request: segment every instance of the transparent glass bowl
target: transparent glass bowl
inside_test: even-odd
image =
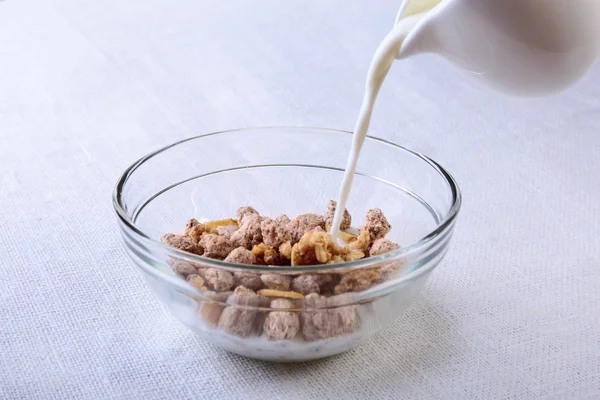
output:
[[[251,205],[267,217],[285,214],[292,216],[310,212],[324,214],[329,199],[336,199],[351,144],[352,133],[326,129],[291,127],[269,127],[234,130],[203,135],[178,142],[148,155],[127,169],[117,183],[113,200],[126,249],[156,295],[172,314],[204,339],[224,349],[253,358],[278,361],[301,361],[321,358],[342,352],[366,341],[374,334],[392,323],[417,296],[433,270],[443,259],[450,241],[461,202],[460,192],[454,179],[439,165],[431,159],[392,143],[372,137],[366,138],[348,204],[355,226],[361,225],[367,211],[372,208],[382,209],[393,228],[387,237],[400,244],[400,249],[383,255],[340,264],[305,267],[269,267],[232,264],[176,250],[160,243],[159,238],[166,233],[180,233],[188,219],[214,220],[232,217],[239,206]],[[186,261],[197,267],[249,272],[259,274],[278,272],[295,276],[310,273],[330,274],[334,279],[355,270],[380,270],[386,267],[396,273],[364,290],[349,293],[318,303],[296,298],[291,309],[272,309],[268,301],[246,301],[230,293],[194,288],[171,270],[175,260]],[[293,340],[268,340],[261,331],[264,319],[282,315],[299,323],[299,331]],[[221,321],[225,312],[230,316],[228,323]],[[251,328],[240,326],[236,324],[252,324]]]

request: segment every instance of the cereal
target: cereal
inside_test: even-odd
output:
[[[326,298],[315,293],[313,293],[306,296],[305,301],[307,312],[302,313],[300,317],[301,325],[301,330],[305,340],[310,341],[325,339],[329,337],[335,336],[335,328],[332,323],[331,317],[327,310],[317,310],[317,309],[326,307]]]
[[[224,309],[219,319],[218,326],[226,332],[241,337],[247,337],[253,334],[256,334],[256,325],[257,313],[249,310],[238,309],[230,306]]]
[[[300,293],[295,292],[291,291],[282,291],[270,289],[263,289],[256,292],[259,294],[266,297],[278,297],[294,299],[300,299],[305,298],[303,297],[305,296]]]
[[[221,236],[214,234],[207,234],[205,233],[202,237],[198,244],[198,245],[204,249],[204,256],[210,258],[223,259],[227,257],[228,255],[235,247],[232,243],[225,238]]]
[[[264,274],[260,277],[262,281],[267,288],[280,291],[289,291],[292,278],[289,276],[278,274]]]
[[[197,272],[197,271],[193,264],[189,262],[181,260],[174,260],[170,262],[171,267],[176,273],[186,279],[189,275],[198,273]]]
[[[166,234],[162,236],[161,241],[162,243],[174,248],[187,252],[201,255],[202,253],[201,249],[197,245],[190,237],[184,235],[170,234]]]
[[[246,296],[244,295],[253,296],[257,294],[253,291],[245,287],[241,286],[235,289],[233,294],[239,296],[237,297]],[[246,302],[247,301],[244,301],[240,302],[235,299],[238,299],[233,297],[230,299],[228,299],[228,304],[239,305]]]
[[[346,249],[351,250],[355,250],[360,251],[364,253],[368,253],[370,244],[371,244],[371,239],[368,231],[364,230],[355,238],[355,240],[349,243],[346,247]]]
[[[240,226],[231,236],[231,242],[238,246],[250,249],[255,245],[262,243],[261,222],[261,217],[257,214],[245,214]]]
[[[292,248],[291,258],[291,262],[292,266],[305,265],[314,265],[319,263],[316,255],[316,251],[313,245],[312,246],[308,239],[306,240],[302,240],[294,245]],[[311,233],[307,233],[308,236]]]
[[[218,227],[223,226],[237,225],[236,221],[230,218],[226,219],[203,222],[207,233],[217,234],[218,232]]]
[[[278,251],[279,249],[279,254],[288,260],[291,260],[292,248],[291,242],[287,242],[283,243],[279,246]]]
[[[265,307],[269,304],[269,300],[264,298],[253,291],[242,286],[240,286],[235,289],[234,293],[227,301],[230,306],[224,309],[219,319],[218,326],[226,332],[241,337],[247,337],[253,335],[260,335],[265,316],[263,312],[255,309]]]
[[[232,239],[231,238],[231,236],[238,228],[239,227],[235,224],[229,224],[231,225],[227,225],[217,226],[216,231],[217,234],[223,237],[228,240]]]
[[[290,223],[290,219],[286,215],[282,215],[274,219],[270,218],[265,218],[261,223],[261,231],[263,240],[265,244],[273,248],[277,248],[284,243],[291,241],[291,234],[288,225]]]
[[[397,261],[392,261],[387,263],[383,266],[381,267],[379,271],[380,271],[381,279],[384,280],[388,280],[392,278],[398,274],[402,269],[404,266],[403,262],[399,260],[395,260]]]
[[[260,275],[255,273],[245,272],[238,271],[234,273],[234,284],[236,287],[243,286],[251,290],[257,291],[263,287],[263,283]]]
[[[277,260],[277,252],[273,248],[263,243],[259,243],[261,244],[256,245],[252,248],[252,252],[255,256],[260,264],[269,265],[275,265],[275,261]]]
[[[291,220],[287,215],[283,214],[275,218],[276,221],[281,224],[288,224]]]
[[[211,326],[216,327],[221,316],[223,309],[226,307],[220,303],[226,302],[228,296],[223,293],[218,293],[207,290],[203,287],[202,293],[208,299],[200,301],[200,305],[197,312],[197,317],[207,322]]]
[[[197,265],[196,265],[198,273],[201,277],[204,277],[204,274],[208,268],[208,267]]]
[[[335,322],[334,323],[336,326],[338,335],[347,334],[354,332],[360,327],[360,318],[358,312],[357,306],[352,305],[352,297],[348,294],[341,294],[327,298],[327,303],[328,307],[337,307],[335,308],[330,308],[329,312],[332,316]]]
[[[196,243],[199,241],[203,233],[205,233],[206,229],[205,225],[200,222],[193,217],[186,225],[185,229],[184,234],[192,239]]]
[[[224,308],[223,306],[211,303],[205,303],[200,306],[197,313],[198,317],[207,322],[210,326],[216,327],[221,316]]]
[[[258,261],[256,257],[253,252],[243,247],[238,247],[230,252],[224,260],[226,262],[242,264],[247,264],[251,265],[254,264],[258,264]]]
[[[191,218],[186,224],[185,228],[185,232],[187,232],[187,231],[195,226],[199,225],[203,225],[195,218]]]
[[[400,247],[398,244],[384,238],[380,238],[375,240],[372,245],[369,252],[371,256],[375,256],[387,253],[391,251],[399,249]]]
[[[365,253],[361,252],[363,251],[358,251],[354,250],[356,251],[352,251],[344,255],[344,261],[353,261],[361,259],[365,257]]]
[[[321,286],[328,283],[333,280],[331,274],[304,274],[295,277],[292,281],[291,287],[293,291],[301,293],[305,295],[312,293],[317,293],[317,294],[321,292]]]
[[[306,232],[303,236],[292,248],[291,260],[293,266],[298,265],[305,265],[326,264],[336,255],[344,254],[346,252],[341,247],[334,242],[330,234],[323,232]]]
[[[237,215],[237,219],[240,224],[242,223],[244,218],[248,215],[255,215],[260,216],[259,212],[255,209],[254,208],[249,206],[244,206],[246,207],[239,207],[236,213]]]
[[[327,210],[324,216],[325,223],[330,226],[333,224],[333,221],[337,204],[334,200],[330,200],[328,204]],[[352,219],[350,214],[347,209],[345,209],[341,223],[339,228],[342,232],[350,228]]]
[[[384,238],[380,238],[375,241],[372,245],[370,249],[370,256],[376,256],[390,252],[399,249],[400,247],[398,244]],[[380,271],[381,279],[386,280],[390,279],[398,273],[402,269],[403,265],[402,261],[398,260],[394,260],[396,261],[391,261],[382,266],[379,271]]]
[[[333,296],[335,293],[335,288],[339,283],[341,280],[341,275],[339,274],[330,274],[331,280],[322,284],[320,287],[320,294],[326,296]]]
[[[359,229],[359,233],[364,231],[368,233],[370,237],[370,242],[372,243],[376,240],[384,237],[391,230],[391,226],[381,210],[377,208],[368,211],[365,221],[364,225]]]
[[[327,298],[314,293],[306,296],[305,301],[307,312],[302,313],[300,318],[301,320],[302,332],[305,340],[310,341],[329,338],[351,333],[357,330],[360,326],[360,320],[356,306],[349,305],[340,307],[336,306],[349,302],[350,298],[337,296]],[[326,307],[331,307],[328,309],[322,309]]]
[[[214,289],[218,291],[226,291],[231,289],[234,284],[234,280],[233,276],[230,272],[217,268],[208,268],[204,273],[204,278],[207,284]]]
[[[274,218],[261,216],[254,208],[247,206],[238,209],[236,219],[229,218],[201,223],[196,219],[188,220],[183,234],[165,234],[161,241],[169,246],[198,255],[240,265],[260,265],[262,270],[255,272],[240,266],[234,273],[221,268],[210,268],[207,263],[173,259],[169,263],[174,271],[206,297],[200,301],[197,316],[209,325],[243,338],[264,333],[263,337],[270,341],[293,340],[314,341],[349,334],[360,328],[361,322],[353,292],[361,292],[394,277],[403,267],[403,262],[392,258],[368,268],[354,269],[329,267],[332,265],[380,255],[400,248],[397,244],[385,238],[391,227],[381,210],[373,209],[368,212],[363,226],[358,229],[358,235],[351,234],[351,216],[346,209],[340,227],[340,243],[334,241],[330,233],[336,206],[335,201],[330,201],[324,216],[310,213],[303,214],[291,219],[284,214]],[[268,266],[288,266],[290,271],[265,272]],[[322,270],[310,272],[297,267],[325,265]],[[274,310],[268,311],[269,304]]]
[[[296,242],[300,241],[300,240],[306,232],[312,231],[318,228],[325,229],[325,221],[323,217],[319,215],[310,213],[300,215],[293,220],[288,224],[288,228],[290,232],[293,241]]]
[[[199,289],[203,288],[205,283],[204,279],[200,276],[196,274],[191,274],[187,276],[187,281],[194,287],[198,289]]]
[[[263,327],[263,330],[268,340],[276,341],[279,340],[291,340],[295,338],[300,328],[300,322],[299,315],[293,312],[279,311],[273,311],[268,314]],[[294,307],[293,303],[286,299],[276,299],[271,302],[271,308],[282,309],[290,309]]]
[[[368,289],[371,285],[373,281],[380,279],[380,274],[378,270],[374,269],[357,269],[343,275],[339,284],[335,288],[335,293],[338,294],[344,293],[350,291],[362,291]]]

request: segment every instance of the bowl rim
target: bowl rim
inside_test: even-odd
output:
[[[136,235],[138,239],[156,246],[160,246],[164,252],[176,258],[203,264],[208,267],[236,270],[245,270],[255,272],[290,272],[299,273],[315,271],[323,272],[344,269],[353,269],[374,265],[390,259],[395,259],[409,254],[424,247],[438,237],[448,231],[454,222],[460,210],[462,203],[462,194],[457,182],[449,172],[434,160],[420,153],[388,140],[368,135],[364,138],[391,146],[411,154],[427,163],[442,176],[448,185],[453,197],[451,207],[445,215],[438,223],[435,229],[408,245],[387,253],[358,260],[326,265],[302,266],[295,266],[291,272],[289,266],[273,266],[238,264],[205,257],[173,248],[147,235],[137,227],[122,206],[122,190],[133,173],[148,160],[174,147],[190,141],[212,136],[243,131],[284,129],[301,131],[312,130],[334,133],[353,135],[351,131],[330,128],[303,126],[274,126],[257,126],[223,130],[189,137],[162,147],[145,155],[126,168],[119,178],[113,190],[112,197],[112,203],[118,217],[128,230]],[[424,268],[419,267],[400,278],[404,281],[413,278],[415,274]],[[167,274],[161,270],[162,274]]]

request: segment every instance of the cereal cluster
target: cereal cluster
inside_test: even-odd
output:
[[[343,270],[328,270],[305,273],[294,271],[296,266],[330,265],[379,255],[398,249],[399,245],[385,238],[392,227],[380,209],[369,210],[362,226],[355,230],[351,228],[352,217],[345,209],[340,235],[341,243],[335,241],[329,233],[337,203],[330,201],[324,214],[303,214],[293,218],[283,215],[272,218],[263,216],[250,206],[238,208],[236,218],[204,222],[192,219],[187,223],[183,234],[167,233],[160,239],[163,243],[183,251],[235,264],[270,266],[289,266],[289,272],[273,272],[229,271],[223,268],[206,267],[198,263],[174,259],[170,262],[172,269],[192,286],[202,292],[207,300],[201,300],[197,316],[213,327],[217,327],[230,334],[242,337],[264,334],[269,340],[290,340],[301,337],[309,341],[339,336],[354,332],[361,326],[357,306],[352,304],[352,292],[364,291],[394,276],[403,267],[399,261],[383,263],[373,267]]]

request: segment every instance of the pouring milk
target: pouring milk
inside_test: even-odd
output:
[[[373,58],[368,72],[365,93],[354,131],[352,146],[338,198],[337,206],[331,230],[332,237],[336,238],[350,191],[360,152],[367,133],[375,101],[381,86],[394,60],[426,53],[437,53],[447,58],[450,62],[463,70],[479,84],[497,91],[520,96],[537,96],[548,95],[567,88],[581,78],[600,57],[600,1],[580,0],[560,1],[550,0],[404,0],[397,15],[395,26],[380,44]]]

